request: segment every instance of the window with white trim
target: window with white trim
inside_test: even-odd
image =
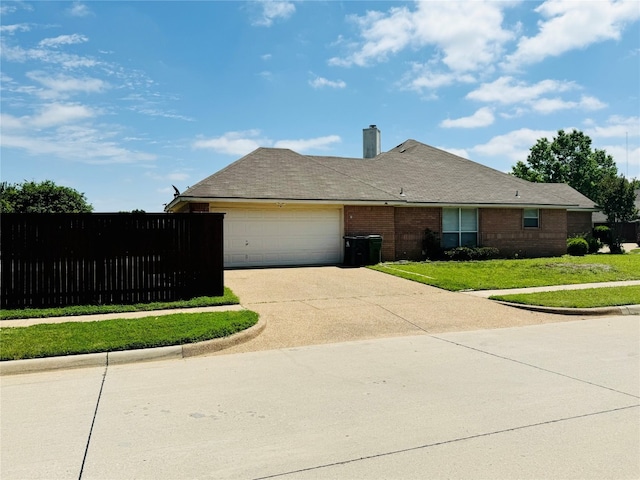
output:
[[[526,207],[523,211],[523,226],[526,228],[539,228],[540,223],[539,220],[539,209],[526,209]]]
[[[478,228],[478,210],[467,208],[442,208],[442,245],[444,249],[448,249],[461,246],[472,247],[477,246]]]

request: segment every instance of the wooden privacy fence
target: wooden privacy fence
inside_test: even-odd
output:
[[[71,305],[144,303],[156,301],[170,301],[201,296],[217,296],[223,294],[223,214],[3,214],[0,220],[1,293],[0,308],[34,308]]]

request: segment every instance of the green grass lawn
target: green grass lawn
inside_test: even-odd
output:
[[[258,313],[246,310],[236,311],[205,313],[186,313],[144,317],[139,319],[123,319],[88,322],[71,322],[52,324],[40,324],[27,327],[4,328],[0,329],[0,361],[12,360],[136,349],[192,343],[227,336],[250,327],[258,322]]]
[[[451,261],[439,262],[389,263],[369,267],[376,270],[452,291],[502,289],[627,280],[640,280],[640,255],[630,254],[619,255],[603,254],[595,254],[582,257],[567,256],[550,258],[456,262]]]
[[[229,289],[225,287],[224,296],[214,297],[199,297],[188,300],[169,302],[158,302],[141,304],[125,305],[94,305],[74,306],[58,308],[36,309],[22,309],[4,310],[0,311],[0,320],[34,318],[58,317],[96,314],[117,313],[140,311],[162,310],[178,308],[188,308],[209,306],[238,304],[240,299]]]
[[[502,295],[490,296],[491,299],[529,305],[537,305],[553,307],[576,308],[586,308],[631,305],[640,304],[640,286],[628,286],[624,287],[598,288],[589,289],[545,292],[526,294]]]

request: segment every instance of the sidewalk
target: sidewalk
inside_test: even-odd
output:
[[[153,316],[161,316],[179,313],[200,313],[207,312],[236,311],[245,309],[240,305],[226,305],[203,307],[172,309],[145,311],[115,313],[103,314],[70,316],[5,320],[0,320],[0,327],[25,327],[38,324],[45,323],[87,322],[120,319],[132,319]]]
[[[487,298],[494,295],[506,295],[528,293],[534,293],[552,291],[571,290],[575,290],[595,288],[605,288],[640,285],[640,280],[634,280],[630,281],[602,282],[596,283],[574,284],[566,285],[546,286],[508,289],[492,290],[464,291],[467,294]]]

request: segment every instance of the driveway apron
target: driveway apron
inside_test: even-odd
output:
[[[243,306],[259,313],[267,322],[267,327],[261,335],[246,343],[221,352],[222,354],[376,338],[508,327],[576,320],[558,315],[517,310],[486,299],[447,291],[365,268],[344,268],[330,266],[318,267],[231,270],[225,272],[225,284],[239,296]]]

